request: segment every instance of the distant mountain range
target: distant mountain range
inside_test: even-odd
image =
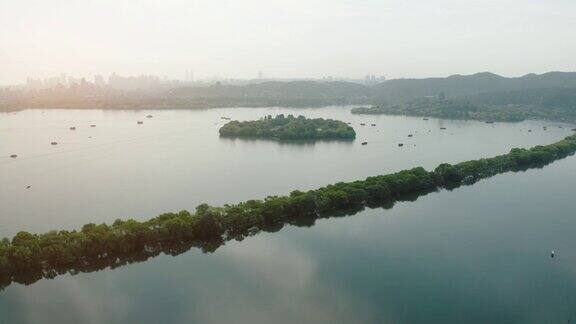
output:
[[[449,97],[453,97],[490,92],[511,91],[546,88],[576,88],[576,72],[550,72],[538,75],[536,74],[529,74],[521,77],[509,78],[486,72],[470,75],[455,75],[444,78],[406,79],[399,79],[386,81],[375,86],[375,95],[380,97],[401,98],[401,99],[418,97],[435,96],[442,93]]]
[[[455,75],[444,78],[404,79],[397,79],[389,80],[374,86],[369,86],[347,82],[318,82],[314,81],[268,82],[243,86],[217,85],[203,87],[183,88],[170,90],[170,96],[181,97],[224,97],[231,98],[235,97],[270,98],[317,98],[346,98],[350,100],[363,98],[398,99],[403,99],[433,96],[443,93],[448,97],[457,97],[489,92],[547,88],[576,88],[576,72],[551,72],[539,75],[529,74],[521,77],[511,78],[504,77],[488,72],[484,72],[471,75]]]
[[[190,109],[220,107],[268,107],[272,106],[295,107],[313,107],[333,105],[361,105],[376,106],[397,105],[394,111],[401,113],[417,110],[419,114],[424,114],[429,110],[423,100],[414,105],[413,100],[426,99],[454,100],[463,104],[460,110],[464,109],[465,102],[483,107],[482,111],[490,110],[490,117],[495,110],[506,115],[514,108],[516,118],[555,118],[564,117],[576,120],[576,72],[550,72],[538,75],[530,74],[520,77],[509,78],[486,72],[470,75],[455,75],[444,78],[406,79],[389,80],[373,86],[344,82],[295,81],[288,82],[272,81],[240,86],[215,84],[208,86],[175,88],[165,92],[125,91],[92,95],[88,93],[47,91],[31,94],[6,91],[0,93],[0,111],[6,111],[31,108],[82,108],[113,109]],[[430,109],[446,114],[445,104],[429,100]],[[458,104],[451,104],[449,116],[459,111]],[[479,118],[480,114],[468,115],[472,118]],[[504,121],[509,117],[501,117]]]

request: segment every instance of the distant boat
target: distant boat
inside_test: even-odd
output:
[[[90,127],[93,128],[97,126],[95,124],[91,124]]]
[[[365,145],[369,144],[367,143],[369,142],[363,142],[360,144]]]
[[[408,137],[413,137],[413,134],[409,134]]]
[[[143,125],[143,121],[137,121],[137,124],[141,125],[142,123]]]
[[[31,187],[31,185],[27,185],[26,189],[30,189]]]
[[[551,258],[554,258],[555,254],[555,252],[553,249],[551,252]]]
[[[446,127],[440,127],[441,130],[446,130]]]
[[[54,141],[50,143],[52,146],[59,144],[58,143]]]
[[[12,158],[16,158],[19,156],[17,154],[13,154],[9,156]]]
[[[76,130],[76,127],[73,126],[73,127],[68,128],[71,130]]]
[[[494,121],[486,121],[486,123],[490,124],[494,124]]]
[[[147,115],[146,118],[153,118],[153,116],[151,115]]]
[[[361,126],[365,126],[365,123],[360,123]]]
[[[423,120],[428,121],[426,120],[430,120],[427,118],[423,118]]]
[[[221,117],[221,119],[225,120],[229,120],[232,118],[226,117]]]
[[[530,130],[529,128],[528,132],[532,132],[531,128]]]
[[[402,143],[398,143],[398,147],[401,147],[405,144]]]
[[[376,126],[376,124],[371,124],[371,126]]]

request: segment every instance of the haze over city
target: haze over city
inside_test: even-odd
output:
[[[574,199],[576,177],[576,0],[0,0],[0,323],[77,324],[237,323],[242,324],[422,324],[517,324],[572,323],[576,320],[576,217]]]
[[[185,79],[190,70],[198,78],[257,78],[260,72],[267,78],[320,78],[330,76],[344,78],[362,78],[366,75],[384,75],[388,78],[417,78],[489,71],[507,76],[518,76],[532,72],[567,71],[574,70],[573,59],[576,55],[576,42],[571,41],[575,25],[576,2],[568,0],[540,1],[513,0],[367,1],[292,0],[270,1],[259,0],[227,1],[145,0],[141,1],[3,0],[0,4],[0,85],[21,84],[29,77],[44,78],[66,74],[78,77],[90,77],[117,73],[121,75],[155,75],[172,79]]]

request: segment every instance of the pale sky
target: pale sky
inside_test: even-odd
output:
[[[266,77],[362,77],[367,74],[384,75],[388,78],[442,76],[489,71],[508,76],[517,76],[532,72],[540,73],[552,70],[576,71],[576,0],[276,0],[0,0],[0,84],[23,83],[27,76],[45,77],[63,74],[91,77],[95,74],[108,74],[115,72],[122,75],[151,74],[183,79],[186,70],[193,70],[197,77],[217,76],[221,77],[254,78],[261,69]]]

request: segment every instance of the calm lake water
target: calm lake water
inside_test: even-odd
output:
[[[210,255],[195,249],[176,257],[163,255],[146,262],[99,272],[60,276],[53,280],[41,280],[30,286],[13,284],[0,293],[0,323],[443,323],[565,323],[576,320],[576,220],[573,189],[576,185],[576,158],[570,157],[538,170],[505,174],[457,190],[432,193],[412,202],[399,202],[391,209],[368,209],[349,217],[325,219],[308,228],[288,226],[277,233],[263,233],[239,242],[230,242]],[[507,153],[512,147],[529,147],[553,142],[571,133],[569,125],[536,121],[488,124],[475,121],[453,121],[404,117],[351,115],[346,107],[314,109],[218,109],[199,111],[116,111],[32,110],[0,115],[0,237],[13,235],[20,230],[42,232],[53,229],[76,228],[88,222],[111,222],[118,218],[147,219],[165,211],[192,210],[200,203],[225,204],[276,194],[286,194],[295,189],[310,189],[339,181],[354,180],[418,166],[430,169],[443,162],[456,162]],[[217,130],[224,122],[221,115],[244,121],[278,113],[333,118],[351,122],[358,135],[354,142],[286,143],[220,139]],[[548,256],[552,249],[556,250],[556,259]]]

